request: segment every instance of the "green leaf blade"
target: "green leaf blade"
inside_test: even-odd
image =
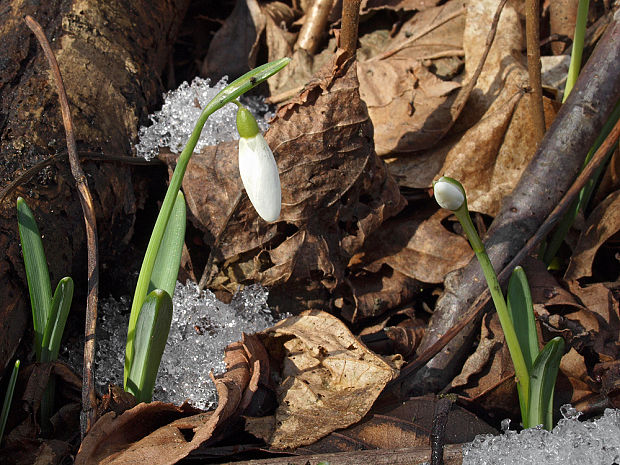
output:
[[[17,212],[18,226],[31,303],[35,336],[35,348],[37,359],[41,361],[43,334],[50,314],[52,294],[47,264],[40,233],[32,212],[22,197],[17,198]]]
[[[530,371],[539,353],[539,346],[532,299],[529,284],[525,273],[522,267],[518,266],[514,270],[509,281],[507,293],[507,304],[508,312],[513,323],[518,340],[521,347],[528,371]]]
[[[138,402],[150,402],[151,400],[157,374],[167,340],[172,318],[173,304],[170,296],[165,290],[155,289],[146,298],[137,321],[134,344],[134,359],[124,389],[135,396]]]
[[[149,293],[156,289],[161,289],[167,292],[171,296],[173,296],[180,265],[185,237],[186,223],[186,208],[185,199],[183,193],[179,190],[174,206],[167,224],[159,250],[157,254],[148,290]]]
[[[42,361],[53,361],[57,359],[59,354],[60,344],[71,305],[74,289],[74,284],[72,278],[66,277],[61,279],[57,286],[52,299],[50,315],[44,332],[42,346]]]
[[[560,337],[556,337],[547,343],[536,359],[532,368],[530,379],[530,400],[528,410],[528,422],[524,426],[528,428],[534,427],[540,424],[544,425],[545,429],[552,430],[552,425],[553,400],[555,384],[560,363],[564,350],[564,340]]]

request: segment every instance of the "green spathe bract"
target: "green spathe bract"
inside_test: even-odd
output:
[[[507,298],[508,304],[504,298],[497,276],[484,246],[474,226],[468,211],[465,192],[460,183],[454,179],[443,177],[434,184],[435,190],[440,184],[440,204],[454,206],[453,210],[464,230],[480,264],[492,297],[515,369],[523,427],[528,428],[543,424],[546,429],[552,429],[552,411],[554,386],[560,361],[563,354],[564,342],[559,336],[551,340],[540,353],[530,290],[525,274],[519,266],[513,271],[508,288]],[[458,196],[462,193],[463,199]]]
[[[156,285],[152,280],[155,265],[164,236],[187,166],[205,123],[209,116],[226,104],[236,99],[282,69],[290,62],[290,58],[283,58],[254,69],[232,82],[214,97],[204,108],[184,149],[180,155],[151,235],[140,271],[133,300],[128,327],[124,373],[124,383],[127,390],[127,383],[134,359],[134,345],[136,326],[139,315],[149,289]],[[178,265],[174,272],[178,274]],[[168,257],[168,253],[164,250],[164,254]]]

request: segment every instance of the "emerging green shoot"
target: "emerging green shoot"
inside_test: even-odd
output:
[[[5,395],[1,413],[0,414],[0,443],[1,443],[6,425],[14,392],[15,387],[20,365],[20,360],[16,360],[14,365]]]
[[[163,244],[164,235],[176,201],[188,163],[195,148],[203,128],[209,116],[226,104],[232,102],[244,93],[250,90],[281,70],[290,62],[290,58],[283,58],[254,69],[232,82],[214,97],[204,108],[184,149],[180,155],[151,235],[140,271],[133,300],[128,327],[124,373],[124,383],[127,390],[128,379],[134,360],[134,342],[136,335],[136,326],[141,309],[150,290],[158,287],[165,290],[171,295],[174,289],[174,284],[167,289],[159,286],[153,279],[156,261]],[[178,264],[175,270],[168,270],[176,277],[178,270]],[[164,251],[166,258],[174,254]]]
[[[463,186],[456,180],[444,176],[434,183],[435,196],[439,205],[454,212],[463,228],[480,264],[492,297],[515,369],[523,426],[527,428],[542,424],[548,429],[552,429],[552,418],[553,390],[564,345],[562,338],[555,338],[539,353],[538,339],[530,290],[525,274],[520,266],[513,271],[508,287],[507,304],[503,294],[497,276],[483,244],[471,220],[467,206],[467,200]]]
[[[579,0],[578,10],[573,41],[571,57],[562,103],[564,103],[571,92],[573,88],[581,69],[582,58],[587,21],[589,5],[589,0]]]
[[[149,282],[149,294],[143,304],[134,329],[134,359],[125,383],[125,390],[133,394],[139,402],[150,402],[158,369],[167,340],[172,316],[172,303],[171,296],[173,295],[180,264],[186,228],[186,208],[184,194],[179,191],[164,233],[155,261],[155,266]]]
[[[32,212],[22,197],[18,197],[17,202],[17,218],[31,303],[35,336],[35,350],[37,361],[44,362],[50,362],[57,359],[66,322],[72,301],[74,286],[72,279],[68,276],[60,280],[52,297],[51,286],[47,264],[40,233]],[[51,377],[41,402],[41,424],[45,429],[49,424],[49,418],[53,412],[54,386],[54,379]]]

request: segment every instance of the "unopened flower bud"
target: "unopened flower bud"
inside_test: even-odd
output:
[[[254,118],[246,108],[240,106],[237,115],[237,127],[240,135],[239,146],[239,169],[241,178],[248,196],[259,216],[269,222],[277,220],[280,214],[281,206],[281,189],[278,168],[273,153],[262,135]]]
[[[461,184],[457,181],[451,178],[443,176],[433,184],[435,198],[438,204],[443,208],[453,211],[457,210],[462,206],[466,199],[464,190]]]

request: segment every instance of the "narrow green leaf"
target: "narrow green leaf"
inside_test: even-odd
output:
[[[8,385],[7,390],[5,394],[3,406],[0,415],[0,443],[1,443],[12,401],[14,391],[19,370],[20,365],[20,361],[18,358],[15,362]]]
[[[17,198],[17,213],[18,225],[31,303],[35,336],[35,348],[37,360],[41,360],[43,334],[50,312],[52,295],[48,269],[40,233],[32,212],[22,197]]]
[[[165,291],[157,288],[147,296],[140,312],[135,330],[134,351],[134,358],[125,387],[126,391],[134,395],[139,402],[150,402],[151,400],[157,374],[167,340],[171,322],[173,306],[171,296]]]
[[[530,289],[525,272],[522,267],[518,266],[514,270],[509,281],[507,293],[507,302],[508,312],[513,323],[527,367],[529,373],[539,352],[539,347],[532,299]]]
[[[532,368],[530,379],[530,401],[528,409],[528,422],[524,425],[527,429],[542,424],[547,429],[552,430],[552,419],[553,397],[555,384],[560,362],[564,351],[564,340],[560,337],[556,337],[548,342],[536,359]]]
[[[71,306],[74,288],[73,280],[69,277],[62,278],[57,286],[52,299],[50,315],[44,332],[42,344],[42,362],[57,360],[61,341],[69,311]]]
[[[183,193],[179,190],[172,212],[168,221],[158,253],[155,262],[149,285],[148,293],[156,289],[161,289],[167,292],[171,296],[173,295],[179,270],[184,242],[186,226],[186,208],[185,199]]]

